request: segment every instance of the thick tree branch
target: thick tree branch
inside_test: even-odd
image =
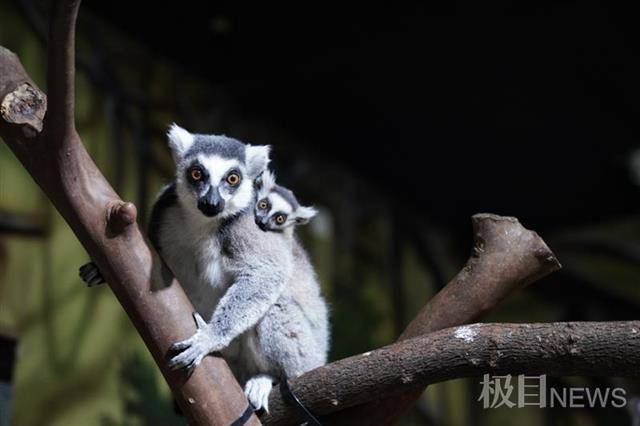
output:
[[[305,405],[318,415],[326,415],[357,404],[365,403],[379,397],[410,394],[430,384],[463,377],[476,377],[488,373],[499,375],[510,374],[547,374],[553,376],[593,376],[640,377],[640,321],[625,322],[585,322],[541,324],[477,324],[450,328],[401,342],[370,352],[341,360],[317,369],[291,381],[292,388]],[[264,424],[293,425],[301,419],[284,404],[278,392],[272,392],[269,403],[270,415],[262,418]],[[378,424],[377,420],[361,420],[360,424]]]
[[[509,295],[546,275],[559,269],[560,265],[551,251],[540,237],[533,231],[525,229],[516,218],[499,216],[491,214],[477,214],[472,217],[474,241],[473,251],[465,266],[446,286],[431,299],[407,327],[398,340],[403,340],[446,328],[474,322],[493,309]],[[423,389],[417,389],[411,392],[396,395],[386,400],[379,399],[369,404],[349,409],[329,418],[328,423],[346,425],[362,422],[364,418],[379,424],[390,424],[412,406],[422,393]]]
[[[28,76],[16,55],[0,46],[0,135],[61,213],[92,258],[96,261],[115,294],[141,335],[165,377],[188,420],[191,424],[227,425],[239,418],[249,405],[241,389],[222,358],[207,357],[190,377],[166,369],[167,350],[171,343],[191,336],[196,331],[191,315],[194,309],[179,284],[168,275],[156,253],[147,245],[137,225],[135,206],[120,200],[87,153],[74,128],[74,28],[79,0],[56,1],[50,39],[48,81],[51,98],[43,129],[43,118],[47,109],[46,97]],[[255,416],[251,416],[247,424],[260,424]]]

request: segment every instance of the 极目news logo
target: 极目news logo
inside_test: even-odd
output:
[[[626,391],[619,387],[594,388],[582,387],[547,387],[546,375],[535,376],[521,375],[514,376],[510,375],[496,376],[485,374],[481,382],[482,390],[478,401],[483,403],[483,408],[514,407],[536,406],[542,408],[550,407],[573,408],[583,408],[608,407],[621,408],[627,405]]]

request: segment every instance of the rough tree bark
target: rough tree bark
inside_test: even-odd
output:
[[[249,405],[241,389],[222,358],[207,357],[190,377],[166,369],[166,352],[171,343],[191,336],[196,330],[191,317],[193,307],[178,283],[162,274],[162,266],[158,256],[146,243],[136,223],[136,210],[133,204],[123,202],[110,186],[87,153],[75,129],[74,105],[75,99],[75,24],[80,0],[61,0],[55,2],[48,45],[48,79],[49,101],[27,74],[16,55],[0,46],[0,135],[60,212],[90,255],[97,263],[115,294],[141,335],[169,384],[189,422],[196,424],[228,425],[240,417]],[[247,424],[259,424],[257,417],[252,415]]]
[[[600,323],[588,322],[538,324],[476,324],[449,328],[411,339],[363,354],[341,360],[310,372],[293,381],[297,395],[319,415],[332,413],[352,405],[365,403],[377,397],[399,396],[422,390],[426,385],[457,378],[479,376],[486,373],[497,374],[546,374],[554,376],[570,375],[640,377],[640,321]],[[265,424],[292,425],[301,419],[272,394],[270,401],[270,415],[262,419]],[[377,420],[361,419],[357,424],[379,424]]]

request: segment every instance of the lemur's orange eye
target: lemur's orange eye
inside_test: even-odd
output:
[[[275,217],[275,219],[277,224],[281,225],[285,222],[286,218],[286,216],[282,214],[280,214]]]
[[[202,178],[202,171],[197,168],[195,168],[190,171],[190,176],[192,180],[196,181],[200,181]]]
[[[240,181],[241,179],[239,174],[234,172],[228,175],[226,179],[227,183],[232,186],[236,186]]]
[[[266,210],[268,206],[267,207],[267,202],[265,200],[261,200],[258,205],[259,209],[264,210]]]

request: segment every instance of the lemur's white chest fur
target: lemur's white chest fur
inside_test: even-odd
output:
[[[217,222],[203,221],[196,222],[180,206],[170,207],[163,219],[164,225],[159,236],[163,256],[168,266],[182,285],[197,311],[208,321],[212,314],[219,300],[233,280],[233,276],[225,266],[225,262],[221,250],[217,232]]]

